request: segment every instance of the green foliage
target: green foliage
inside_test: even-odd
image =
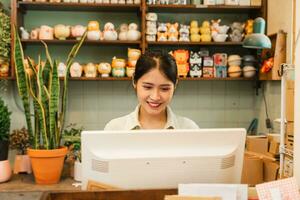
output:
[[[33,65],[30,58],[27,66],[33,71],[32,75],[26,72],[24,60],[24,55],[23,50],[18,33],[14,27],[14,44],[15,46],[13,56],[15,67],[18,90],[23,102],[27,126],[30,138],[33,138],[32,145],[34,149],[57,149],[61,144],[62,132],[64,125],[65,115],[67,103],[67,96],[68,76],[71,65],[85,39],[87,33],[85,33],[81,40],[76,44],[73,47],[68,56],[66,67],[67,67],[66,74],[62,88],[62,93],[60,90],[60,83],[57,70],[57,61],[53,61],[47,47],[46,43],[42,42],[45,45],[46,61],[42,62],[40,57],[36,66]],[[33,106],[34,114],[30,113],[32,104]],[[32,120],[34,123],[34,127],[32,127]],[[31,119],[33,115],[35,119]]]
[[[10,140],[9,144],[11,149],[15,149],[19,155],[25,155],[26,153],[27,148],[30,146],[30,139],[28,131],[27,131],[24,126],[22,129],[17,129],[13,130],[13,131],[10,136]]]
[[[68,147],[67,160],[70,161],[75,161],[77,160],[81,162],[81,133],[83,129],[83,127],[78,128],[77,129],[76,124],[71,124],[67,126],[63,133],[63,135],[64,145]]]
[[[8,141],[9,139],[9,134],[11,122],[10,116],[11,114],[11,112],[9,112],[7,107],[4,103],[4,102],[0,96],[0,141]]]
[[[11,36],[10,21],[10,17],[6,14],[5,14],[3,9],[0,8],[0,57],[5,58],[5,60],[9,61],[10,55],[10,50]]]

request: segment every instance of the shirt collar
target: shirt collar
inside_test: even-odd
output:
[[[141,125],[139,121],[139,113],[140,105],[138,105],[133,112],[129,114],[129,120],[127,122],[127,127],[130,131],[131,130],[141,129]],[[167,121],[165,126],[164,129],[176,129],[176,116],[173,112],[169,106],[167,106]]]

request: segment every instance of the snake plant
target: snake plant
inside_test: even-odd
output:
[[[86,36],[86,32],[80,41],[74,45],[69,54],[66,63],[67,69],[62,88],[60,85],[57,68],[57,61],[52,60],[46,44],[42,41],[45,47],[46,59],[44,62],[39,59],[36,67],[28,58],[28,67],[34,72],[31,74],[26,72],[24,60],[24,55],[19,35],[14,27],[14,47],[13,56],[15,67],[18,90],[23,102],[24,109],[28,132],[32,140],[32,148],[37,149],[57,149],[61,144],[61,137],[64,125],[67,102],[68,80],[70,67],[80,48]],[[59,91],[61,87],[63,91]],[[32,109],[35,113],[31,113]]]

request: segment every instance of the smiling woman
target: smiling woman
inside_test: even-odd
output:
[[[135,73],[133,77],[133,86],[136,92],[139,104],[133,112],[125,116],[111,120],[104,128],[106,130],[122,130],[145,129],[194,129],[198,128],[197,124],[191,120],[185,117],[175,115],[169,106],[172,99],[178,81],[177,76],[177,66],[173,57],[168,54],[154,54],[148,53],[141,56],[137,62]]]

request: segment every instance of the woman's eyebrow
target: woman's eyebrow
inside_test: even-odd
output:
[[[167,83],[165,84],[160,84],[159,87],[171,87],[171,84]],[[156,84],[148,82],[147,82],[142,82],[143,85],[148,85],[152,86]]]

